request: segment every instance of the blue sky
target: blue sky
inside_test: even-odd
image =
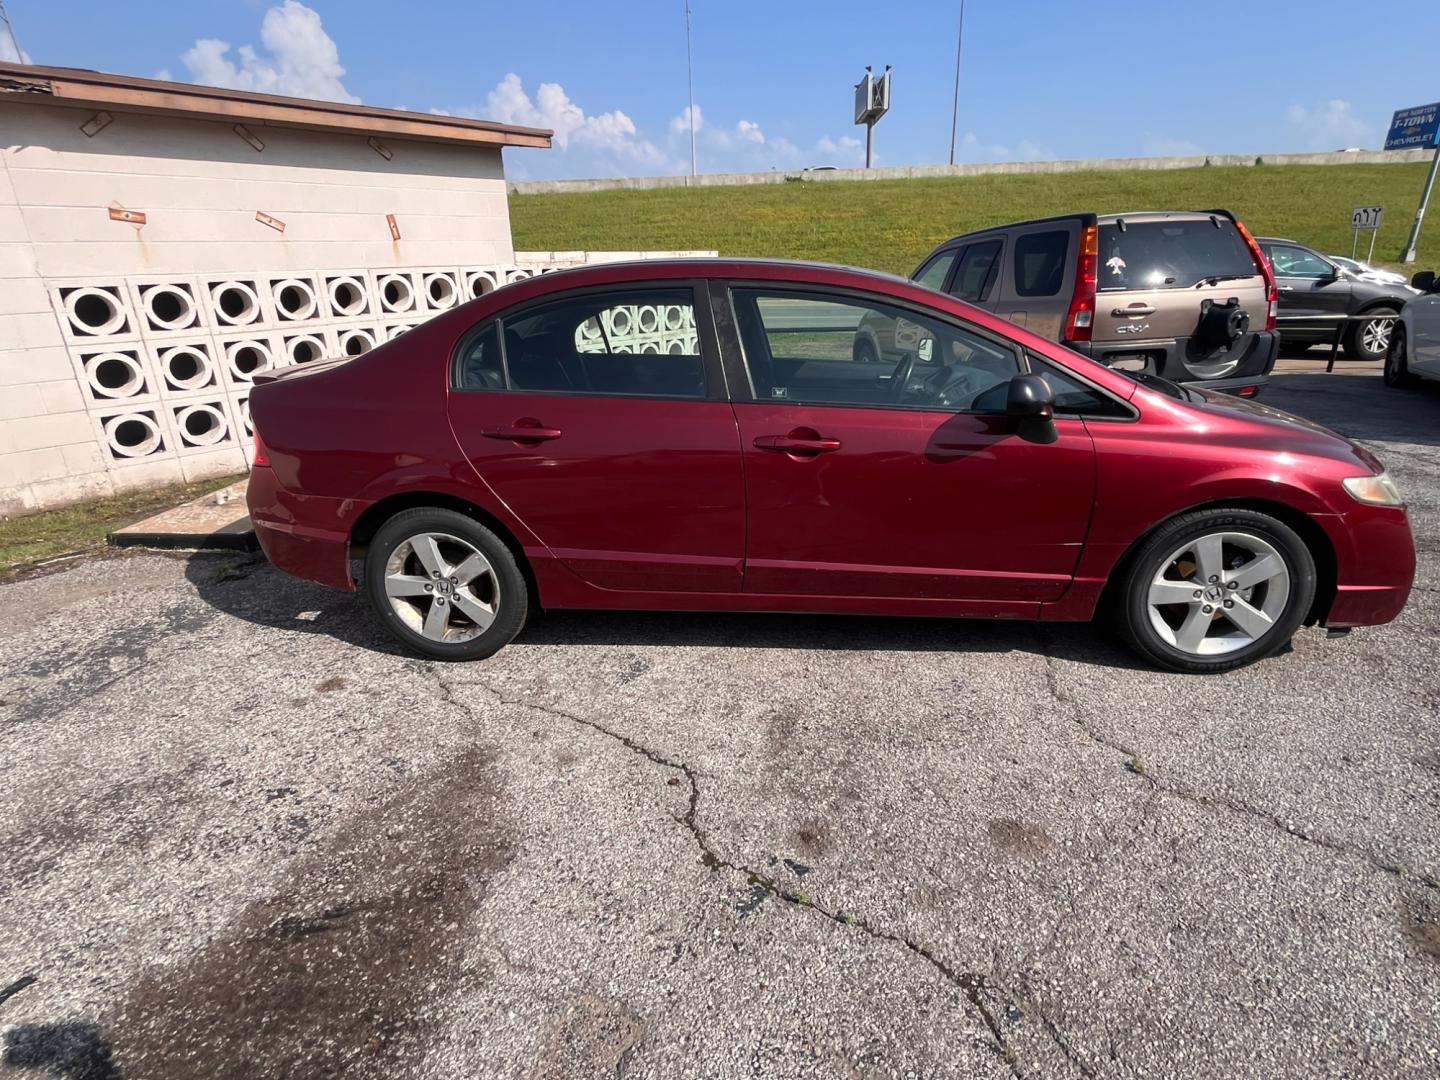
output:
[[[448,112],[557,128],[556,149],[505,151],[511,177],[632,175],[689,171],[684,0],[610,2],[441,0],[381,4],[363,0],[126,0],[6,0],[19,45],[33,62]],[[1207,153],[1259,153],[1380,146],[1392,110],[1440,99],[1440,6],[1433,4],[1290,3],[1210,6],[1187,2],[967,0],[957,160],[984,161]],[[877,164],[943,163],[948,157],[958,1],[692,0],[700,170],[711,172],[861,163],[863,129],[852,126],[852,85],[867,64],[894,66],[893,111],[876,128]],[[0,56],[15,51],[0,38]]]

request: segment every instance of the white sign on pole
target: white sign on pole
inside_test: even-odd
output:
[[[1372,206],[1368,207],[1358,207],[1353,210],[1351,220],[1352,228],[1357,230],[1366,229],[1380,229],[1383,219],[1383,206]]]

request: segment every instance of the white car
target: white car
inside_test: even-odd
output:
[[[1418,294],[1404,304],[1391,334],[1383,369],[1384,381],[1388,386],[1397,387],[1413,385],[1422,378],[1440,380],[1440,282],[1432,270],[1415,274],[1410,283]]]
[[[1380,284],[1401,286],[1412,292],[1419,292],[1410,286],[1404,275],[1398,272],[1376,268],[1363,261],[1336,255],[1327,255],[1326,258],[1338,265],[1355,278]]]

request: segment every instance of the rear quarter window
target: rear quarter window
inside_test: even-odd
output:
[[[1066,258],[1069,247],[1069,232],[1063,229],[1019,236],[1014,243],[1014,286],[1016,294],[1021,297],[1047,297],[1057,295],[1061,290],[1065,275]]]

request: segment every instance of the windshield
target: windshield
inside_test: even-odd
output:
[[[1248,247],[1231,221],[1223,217],[1137,222],[1102,224],[1099,230],[1099,291],[1191,287],[1209,278],[1248,278],[1260,273]]]

